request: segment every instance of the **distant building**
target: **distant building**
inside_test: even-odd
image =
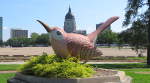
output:
[[[28,30],[15,29],[11,29],[11,34],[10,32],[11,38],[17,38],[24,37],[28,38]]]
[[[86,35],[86,30],[75,30],[77,31],[73,32],[74,33],[83,34],[81,35]]]
[[[86,30],[76,30],[76,25],[75,16],[72,14],[71,9],[69,6],[69,10],[65,17],[64,28],[64,30],[68,33],[76,33],[84,35],[86,35]]]
[[[100,24],[96,24],[96,29],[100,27],[103,23],[98,23]],[[105,32],[107,30],[111,30],[111,26],[109,26],[106,30],[105,28]]]
[[[0,17],[0,41],[3,41],[3,19],[4,18]]]

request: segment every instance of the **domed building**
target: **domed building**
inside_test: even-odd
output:
[[[69,10],[66,15],[65,18],[64,26],[64,30],[68,33],[76,33],[86,35],[86,30],[76,30],[76,25],[75,16],[72,14],[70,6],[69,5]]]
[[[71,8],[69,6],[69,10],[65,17],[64,28],[64,29],[67,33],[71,33],[75,31],[76,31],[76,25],[75,18],[71,11]]]

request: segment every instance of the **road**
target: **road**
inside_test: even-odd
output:
[[[24,56],[29,55],[40,55],[44,52],[50,54],[54,54],[54,52],[52,48],[50,47],[21,47],[17,48],[0,48],[0,55],[11,55],[9,56],[16,55],[26,55]],[[125,49],[111,48],[99,48],[103,53],[102,57],[103,56],[137,56],[136,52],[130,49]],[[146,52],[145,51],[144,56],[146,56]]]

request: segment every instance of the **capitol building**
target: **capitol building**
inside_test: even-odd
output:
[[[76,29],[76,25],[75,16],[72,14],[71,9],[69,6],[69,10],[65,17],[64,26],[64,30],[68,33],[76,33],[84,35],[86,35],[86,30],[78,30]]]

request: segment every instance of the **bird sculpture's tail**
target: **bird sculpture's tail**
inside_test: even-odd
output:
[[[93,43],[96,38],[99,33],[100,35],[100,31],[101,32],[107,28],[109,26],[115,21],[120,18],[116,16],[110,18],[99,27],[98,28],[97,30],[89,34],[88,37],[92,43]]]

